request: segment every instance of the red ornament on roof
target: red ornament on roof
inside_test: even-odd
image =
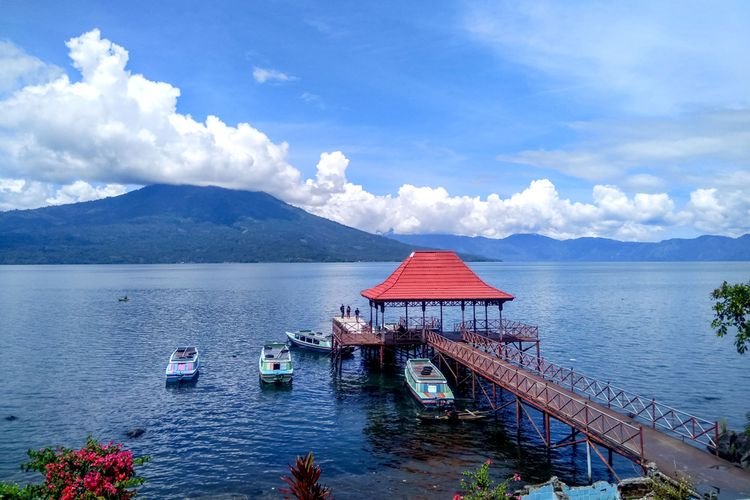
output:
[[[503,291],[488,285],[477,276],[453,251],[415,251],[383,282],[376,286],[362,291],[361,295],[368,299],[380,302],[395,301],[461,300],[506,301],[514,300],[514,296]]]

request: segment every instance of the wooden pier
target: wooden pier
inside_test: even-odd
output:
[[[513,296],[485,284],[451,252],[415,252],[383,283],[362,293],[370,302],[370,318],[333,318],[334,361],[341,362],[337,354],[343,347],[358,346],[370,352],[378,351],[382,367],[386,350],[399,351],[407,355],[432,356],[456,385],[470,381],[472,394],[476,397],[477,387],[482,392],[488,405],[497,413],[510,403],[497,406],[496,389],[512,394],[517,425],[526,417],[548,449],[583,444],[603,461],[614,477],[618,477],[611,465],[613,452],[629,459],[645,469],[651,463],[666,475],[676,479],[687,476],[701,492],[717,492],[720,498],[750,498],[750,473],[708,452],[717,448],[719,431],[717,422],[703,419],[552,363],[541,357],[538,328],[502,318],[503,302],[513,300]],[[443,306],[461,307],[461,320],[449,332],[443,328]],[[560,442],[551,441],[550,418],[571,427],[570,437]],[[406,314],[385,322],[385,304],[401,308]],[[539,427],[529,413],[529,408],[541,413],[543,424]],[[439,317],[427,316],[427,307],[439,308]],[[490,318],[488,310],[497,307],[497,318]],[[471,318],[466,318],[467,305],[471,307]],[[485,390],[486,385],[491,387],[492,396]]]

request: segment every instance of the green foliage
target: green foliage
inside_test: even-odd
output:
[[[692,482],[688,476],[683,475],[676,481],[671,481],[660,476],[651,477],[652,483],[652,490],[653,498],[657,500],[689,500],[694,497],[693,490],[693,486]]]
[[[0,500],[31,500],[39,498],[43,498],[44,493],[42,485],[27,485],[23,487],[12,483],[0,482]]]
[[[289,465],[289,469],[292,475],[283,477],[282,480],[288,484],[290,488],[284,488],[280,489],[281,492],[294,498],[301,500],[321,500],[331,497],[331,492],[329,488],[319,484],[319,480],[321,473],[321,467],[314,465],[314,456],[312,450],[304,458],[299,456],[296,458],[295,465]]]
[[[728,284],[725,280],[722,285],[711,293],[711,297],[716,301],[713,307],[715,317],[711,324],[719,337],[725,336],[731,328],[736,328],[735,344],[737,351],[742,354],[750,348],[750,325],[745,317],[750,314],[750,281],[746,284]]]
[[[467,500],[503,500],[510,497],[507,491],[510,481],[520,481],[521,477],[517,474],[496,485],[489,475],[489,468],[492,462],[488,460],[475,471],[467,471],[463,472],[464,479],[461,480],[461,487],[464,495],[457,495],[453,498],[461,498]]]
[[[23,471],[36,471],[44,475],[44,484],[22,486],[6,483],[0,483],[0,499],[24,500],[29,499],[110,499],[125,500],[134,497],[136,493],[131,489],[144,483],[144,479],[136,475],[133,467],[148,462],[148,457],[134,458],[130,451],[122,449],[121,445],[111,443],[103,444],[88,436],[85,446],[78,451],[61,447],[57,449],[48,448],[28,451],[29,461],[21,465]]]

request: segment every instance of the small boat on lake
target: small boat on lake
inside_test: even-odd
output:
[[[120,296],[122,297],[118,297],[118,301],[121,302],[127,302],[129,300],[128,296]]]
[[[295,331],[289,331],[285,332],[289,340],[293,345],[304,348],[317,351],[328,352],[332,351],[332,334],[309,330],[297,330]]]
[[[199,353],[196,347],[191,346],[179,347],[171,354],[166,370],[166,382],[193,381],[198,374],[200,365]]]
[[[289,331],[285,332],[290,342],[294,346],[299,347],[318,352],[322,352],[331,353],[333,346],[333,337],[331,333],[325,333],[317,331],[307,330],[297,330],[295,331]],[[346,346],[341,349],[341,354],[346,355],[351,354],[354,350],[354,346]]]
[[[448,407],[453,405],[454,401],[454,396],[449,386],[445,377],[429,359],[417,358],[407,360],[405,371],[405,381],[414,397],[423,405],[428,408],[435,407]]]
[[[454,409],[450,409],[443,412],[424,412],[418,415],[418,418],[423,421],[447,421],[451,422],[456,421],[478,421],[487,419],[490,415],[490,411],[473,411],[468,409],[460,411]]]
[[[260,380],[265,383],[288,383],[292,381],[293,375],[293,370],[291,353],[286,343],[280,342],[268,342],[262,348],[259,361]]]

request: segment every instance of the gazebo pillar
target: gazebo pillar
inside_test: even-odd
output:
[[[490,322],[488,318],[487,317],[487,302],[485,299],[484,304],[484,327],[487,331],[487,336],[491,335],[490,334]]]
[[[442,334],[443,330],[443,307],[442,301],[439,302],[440,312],[440,321],[439,330]]]
[[[421,305],[422,311],[422,328],[424,331],[425,327],[426,319],[425,313],[426,311],[426,302],[424,301],[423,300]]]
[[[461,303],[460,307],[461,307],[462,328],[464,328],[465,318],[465,303],[462,299]]]
[[[406,325],[405,323],[405,328],[408,332],[409,327],[409,323],[408,318],[409,320],[408,313],[408,301],[405,301],[405,319]]]
[[[472,300],[473,316],[473,331],[476,332],[476,301],[474,300]]]
[[[502,340],[503,336],[503,321],[502,316],[503,306],[503,302],[501,301],[499,302],[498,303],[499,323],[499,340]]]

